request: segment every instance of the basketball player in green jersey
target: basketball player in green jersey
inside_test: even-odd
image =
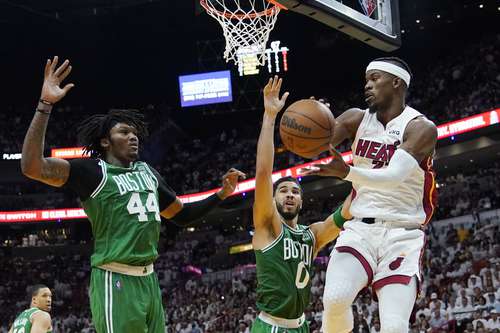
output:
[[[343,224],[350,216],[349,211],[350,197],[332,215],[322,222],[318,222],[308,226],[298,224],[298,215],[302,205],[302,190],[297,180],[291,177],[285,177],[276,181],[273,190],[272,175],[274,156],[274,128],[276,117],[283,107],[288,96],[288,91],[280,98],[280,91],[282,80],[276,77],[270,79],[264,90],[264,101],[265,109],[262,126],[257,148],[255,203],[253,209],[253,216],[255,231],[252,242],[256,257],[257,273],[257,307],[261,312],[252,327],[252,333],[309,333],[309,327],[304,315],[304,310],[309,304],[311,283],[310,276],[313,259],[322,248],[337,237]]]
[[[30,308],[25,310],[18,315],[8,333],[51,333],[52,331],[51,317],[49,313],[51,309],[52,294],[50,290],[47,286],[39,284],[34,286],[30,289],[29,295],[31,299],[30,304]]]
[[[139,142],[148,132],[141,113],[131,111],[113,111],[103,115],[95,115],[82,122],[78,129],[79,139],[91,157],[68,161],[61,159],[43,157],[44,137],[53,104],[61,100],[74,84],[68,84],[60,89],[60,84],[68,75],[71,69],[67,60],[57,68],[57,57],[47,61],[41,98],[23,144],[21,164],[23,173],[28,177],[56,187],[66,186],[76,192],[91,223],[94,239],[94,252],[91,258],[90,302],[93,321],[97,333],[165,333],[165,321],[160,289],[153,265],[158,256],[157,250],[160,231],[160,215],[181,225],[186,225],[209,212],[234,191],[239,177],[245,177],[240,171],[231,168],[223,177],[223,187],[219,192],[203,200],[193,203],[183,204],[157,171],[144,162],[138,160]]]

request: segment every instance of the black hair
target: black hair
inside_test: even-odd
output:
[[[147,125],[144,120],[144,115],[136,110],[128,109],[130,110],[112,110],[105,114],[97,114],[90,117],[80,123],[77,129],[79,143],[84,146],[84,153],[89,153],[92,158],[104,157],[105,153],[104,149],[101,145],[101,139],[107,137],[109,138],[109,133],[112,127],[119,123],[124,123],[135,128],[140,141],[148,135]]]
[[[405,61],[400,58],[396,57],[382,57],[380,58],[374,59],[374,61],[379,61],[390,62],[406,70],[410,74],[410,78],[414,77],[413,76],[412,72],[409,66]]]
[[[280,184],[284,182],[293,182],[298,185],[301,195],[301,197],[303,193],[301,185],[297,179],[293,177],[289,176],[287,176],[279,179],[274,183],[273,188],[273,193],[275,193]]]
[[[49,288],[45,285],[41,284],[37,284],[35,285],[34,285],[29,288],[28,289],[28,296],[31,303],[32,298],[38,295],[40,289]]]

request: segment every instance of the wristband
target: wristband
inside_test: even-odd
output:
[[[346,221],[346,219],[342,216],[341,211],[342,213],[343,204],[341,204],[332,215],[332,217],[333,221],[338,228],[342,229],[344,224]]]
[[[47,100],[40,99],[39,102],[45,105],[52,106],[53,106],[53,103],[46,101]]]
[[[36,112],[39,112],[43,114],[50,115],[51,113],[51,111],[49,110],[45,110],[37,108],[36,107]]]

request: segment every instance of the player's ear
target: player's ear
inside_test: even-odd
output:
[[[394,77],[392,83],[393,83],[393,87],[396,89],[401,88],[399,87],[403,87],[403,81],[402,79],[398,77]]]
[[[101,138],[100,142],[101,146],[105,149],[108,149],[110,145],[110,141],[106,136],[105,138]]]

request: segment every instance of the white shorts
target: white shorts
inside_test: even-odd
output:
[[[358,219],[354,219],[344,224],[344,228],[337,239],[335,250],[338,252],[350,253],[356,257],[363,266],[368,276],[368,285],[370,285],[376,290],[388,284],[397,283],[408,284],[413,276],[417,276],[418,280],[421,281],[421,264],[424,246],[426,241],[425,233],[419,229],[407,229],[400,227],[395,227],[388,222],[376,222],[373,224],[368,224],[363,222]]]

